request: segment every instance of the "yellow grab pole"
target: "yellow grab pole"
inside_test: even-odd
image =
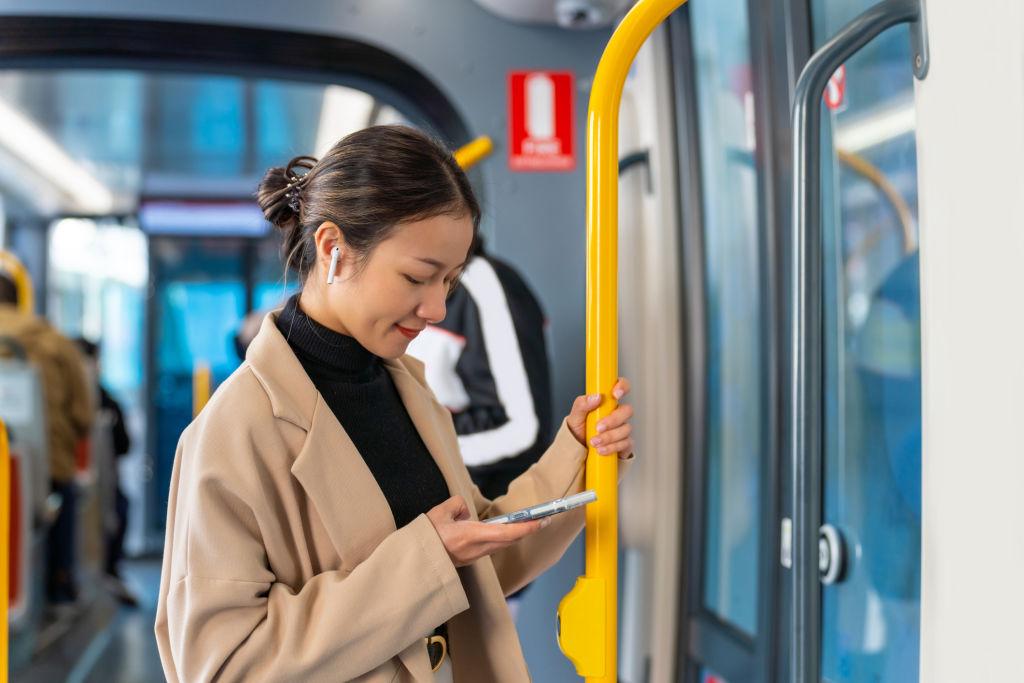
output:
[[[493,143],[490,137],[486,136],[480,136],[456,150],[453,155],[456,161],[463,170],[468,170],[473,166],[491,153],[493,149]]]
[[[209,365],[204,362],[198,362],[194,364],[193,379],[193,417],[197,416],[209,400],[211,393],[211,371]]]
[[[0,683],[7,683],[9,662],[9,635],[8,628],[9,594],[10,536],[11,488],[10,475],[11,471],[9,447],[6,426],[0,418]]]
[[[596,422],[614,410],[616,403],[610,393],[617,379],[617,252],[618,118],[623,85],[633,60],[648,35],[673,11],[687,0],[639,0],[618,26],[600,60],[592,86],[587,121],[587,179],[586,202],[587,237],[586,344],[586,393],[602,393],[606,398],[587,422],[587,441],[595,435]],[[586,507],[586,534],[585,573],[559,605],[558,636],[560,648],[588,683],[610,683],[617,680],[618,459],[614,455],[602,456],[588,446],[586,485],[597,492],[597,502]]]
[[[27,269],[24,265],[12,252],[0,249],[0,273],[6,273],[15,285],[18,310],[31,314],[34,310],[34,292],[31,278]]]

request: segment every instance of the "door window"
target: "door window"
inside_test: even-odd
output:
[[[886,32],[845,64],[845,80],[825,111],[822,173],[825,265],[825,400],[824,521],[838,529],[845,550],[846,568],[838,583],[822,588],[822,678],[829,681],[914,681],[918,679],[921,486],[921,369],[916,167],[913,89],[910,48],[905,26]],[[821,45],[845,22],[873,3],[865,1],[817,0],[813,3],[815,42]]]

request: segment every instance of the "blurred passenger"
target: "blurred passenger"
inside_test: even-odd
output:
[[[451,411],[461,454],[473,481],[486,498],[493,499],[507,492],[509,484],[540,458],[551,438],[550,376],[544,329],[546,323],[538,300],[520,275],[508,264],[484,252],[482,239],[478,239],[458,286],[448,299],[446,319],[428,327],[409,345],[408,354],[422,361],[427,382],[439,401]],[[524,588],[509,598],[509,607],[515,617]]]
[[[539,459],[551,437],[550,373],[545,339],[543,311],[533,292],[513,267],[484,252],[482,240],[477,241],[459,284],[448,300],[445,320],[429,326],[409,345],[408,354],[422,361],[427,381],[438,400],[452,412],[461,454],[475,484],[485,496],[492,499],[504,493],[512,481]]]
[[[122,409],[118,403],[100,382],[100,348],[98,344],[84,338],[77,338],[75,341],[89,365],[91,377],[95,380],[98,399],[98,409],[95,423],[98,434],[92,440],[92,459],[100,473],[98,477],[102,510],[101,514],[104,540],[104,570],[110,590],[121,603],[133,607],[138,605],[138,600],[125,584],[118,565],[123,557],[123,546],[129,511],[129,501],[120,484],[119,460],[129,452],[131,446]]]
[[[72,342],[41,318],[19,309],[19,292],[12,266],[18,262],[6,252],[0,260],[0,335],[11,338],[24,349],[29,359],[39,369],[45,399],[51,486],[61,499],[61,507],[49,533],[47,591],[49,599],[55,603],[74,602],[77,598],[77,587],[75,575],[77,542],[76,523],[77,514],[76,465],[75,453],[78,442],[86,438],[92,423],[93,409],[82,358]]]
[[[181,437],[173,471],[156,633],[165,675],[170,681],[221,680],[275,680],[452,681],[454,667],[462,681],[521,682],[530,678],[504,598],[556,562],[584,525],[583,510],[520,524],[488,525],[477,521],[583,489],[586,416],[600,405],[600,396],[578,397],[548,452],[500,498],[488,500],[473,486],[460,456],[450,414],[427,389],[421,363],[405,355],[408,344],[428,324],[444,320],[446,298],[467,262],[481,213],[464,173],[445,149],[414,129],[378,125],[343,138],[320,162],[305,156],[267,172],[258,193],[266,217],[283,232],[288,265],[299,272],[303,290],[266,318],[241,367],[225,382]],[[600,452],[632,458],[630,407],[622,404],[601,421]],[[611,389],[618,399],[629,391],[622,379]]]
[[[233,338],[234,347],[240,360],[244,362],[246,352],[249,346],[258,333],[263,320],[267,311],[251,311],[246,314],[241,322],[237,331]]]

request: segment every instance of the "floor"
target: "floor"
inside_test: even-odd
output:
[[[12,680],[27,683],[137,683],[164,681],[153,631],[160,569],[158,560],[125,562],[122,569],[126,583],[141,602],[136,608],[122,607],[104,590],[93,590],[77,609],[70,609],[49,619],[38,635],[35,654],[28,665],[12,673]]]

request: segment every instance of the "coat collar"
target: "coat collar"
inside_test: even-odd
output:
[[[247,351],[246,360],[267,392],[275,416],[305,430],[307,434],[291,470],[314,504],[332,541],[346,565],[355,565],[362,561],[386,535],[395,530],[394,518],[384,495],[359,452],[310,379],[276,325],[277,310],[266,315],[259,332]],[[426,385],[420,361],[407,357],[384,361],[401,399],[425,445],[442,473],[450,492],[471,500],[459,476],[457,444],[449,433],[451,429],[447,410],[437,404]],[[353,513],[358,513],[358,522],[353,521]]]

